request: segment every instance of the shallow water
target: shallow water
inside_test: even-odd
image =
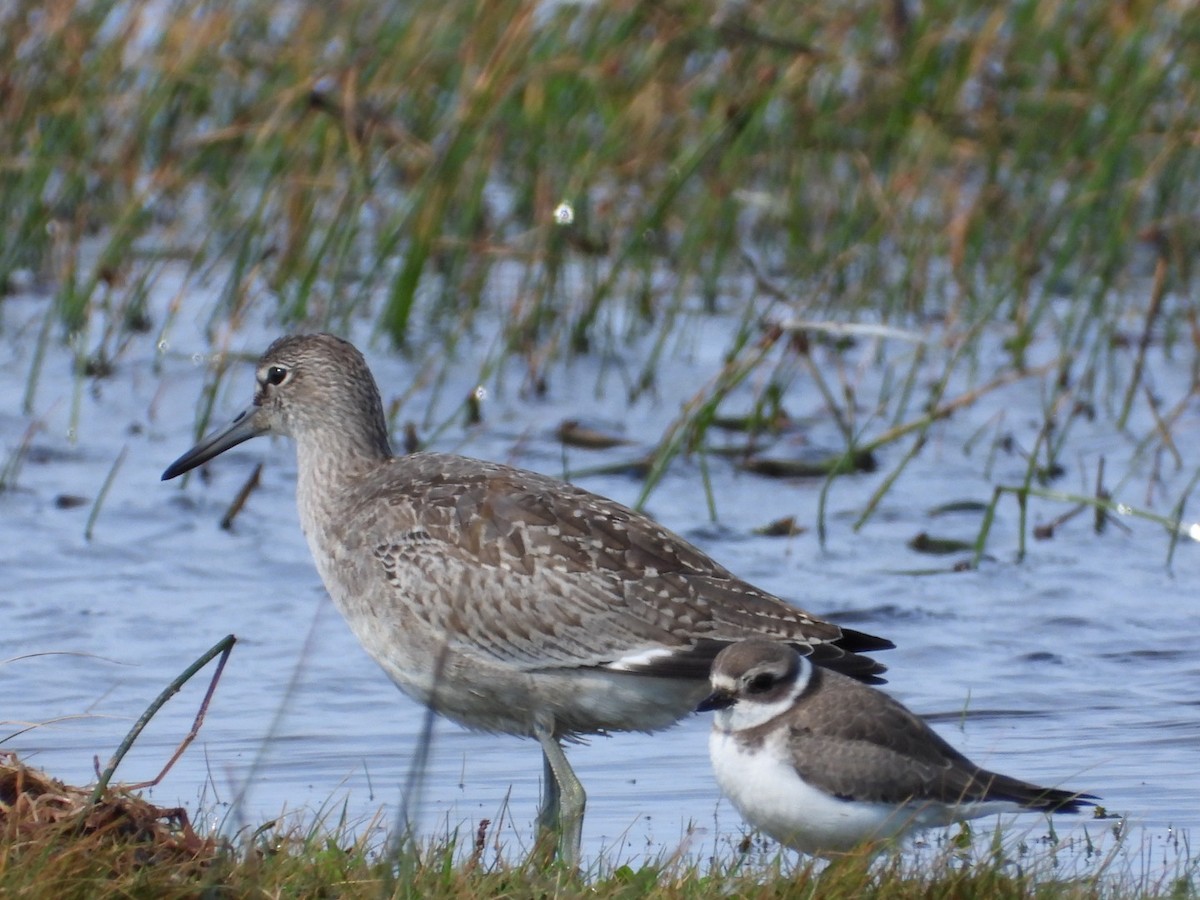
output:
[[[396,691],[356,642],[325,597],[295,519],[295,454],[286,442],[254,441],[230,452],[184,486],[158,481],[162,468],[191,445],[207,344],[179,323],[163,355],[148,336],[122,359],[113,377],[83,385],[75,434],[70,419],[77,386],[66,350],[52,347],[34,402],[40,423],[13,490],[0,494],[0,622],[0,746],[68,781],[88,782],[147,704],[185,666],[227,632],[240,638],[197,740],[150,796],[161,804],[184,803],[229,830],[292,810],[348,818],[356,829],[393,824],[426,722],[423,710]],[[920,531],[972,540],[980,523],[978,511],[930,518],[929,509],[948,501],[989,499],[995,484],[1020,484],[1026,463],[1019,453],[998,454],[986,473],[987,447],[964,454],[963,443],[1002,411],[1017,443],[1032,447],[1043,403],[1040,383],[1016,383],[933,428],[928,444],[890,489],[875,517],[857,534],[851,524],[903,451],[885,449],[878,472],[839,479],[829,493],[829,542],[821,549],[812,530],[793,538],[756,537],[751,529],[788,514],[812,528],[822,482],[773,480],[741,473],[715,457],[708,463],[720,520],[711,523],[697,463],[678,461],[647,508],[743,577],[823,615],[893,640],[888,689],[979,763],[1029,780],[1090,790],[1126,822],[1131,856],[1165,847],[1200,824],[1200,610],[1195,597],[1200,548],[1183,540],[1169,569],[1164,530],[1141,520],[1094,535],[1088,513],[1059,528],[1053,541],[1030,541],[1026,560],[1017,563],[1017,503],[1002,501],[984,565],[974,571],[923,577],[907,573],[957,560],[919,555],[905,544]],[[605,737],[568,751],[589,794],[584,853],[633,861],[682,848],[697,856],[738,841],[745,828],[715,789],[706,755],[707,718],[697,716],[664,734]],[[558,423],[580,411],[651,438],[720,363],[729,326],[718,320],[692,326],[689,353],[663,367],[657,398],[627,407],[615,383],[597,400],[598,362],[580,359],[551,379],[548,397],[523,401],[513,388],[488,400],[482,427],[449,429],[435,446],[555,473],[636,457],[645,447],[565,451],[552,435]],[[427,767],[411,802],[426,835],[498,821],[508,847],[528,844],[539,790],[540,756],[534,741],[475,734],[437,720]],[[7,458],[31,421],[19,410],[46,299],[27,295],[0,303],[0,427]],[[1133,463],[1132,445],[1101,418],[1074,428],[1061,486],[1087,493],[1100,454],[1106,456],[1110,484],[1130,473],[1122,499],[1145,506],[1150,463]],[[153,778],[189,727],[207,679],[204,673],[160,712],[117,773],[124,782]],[[1163,466],[1153,505],[1167,514],[1196,468],[1197,416],[1189,411],[1172,429],[1184,466]],[[367,350],[386,400],[406,389],[417,363]],[[216,523],[257,461],[265,462],[261,484],[228,533]],[[251,394],[252,370],[237,368],[217,399],[222,419],[243,407]],[[1187,388],[1186,374],[1155,358],[1148,376],[1169,405]],[[636,501],[641,482],[623,476],[595,476],[579,483],[624,502]],[[120,452],[125,456],[89,541],[83,537],[91,502]],[[1059,817],[1057,833],[1112,840],[1112,823]],[[785,404],[799,416],[821,417],[820,396],[799,386]],[[237,334],[233,347],[257,354],[273,335],[266,327]],[[1016,826],[1032,839],[1047,834],[1046,820],[1032,815]],[[1066,508],[1033,502],[1030,521],[1043,523]],[[446,397],[465,396],[474,366],[463,365],[463,383],[447,386]],[[82,507],[58,509],[63,494],[88,498]],[[833,434],[825,424],[811,431],[816,441]]]

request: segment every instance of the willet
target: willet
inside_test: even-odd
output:
[[[297,501],[301,526],[326,589],[364,647],[404,692],[470,728],[537,738],[544,755],[545,789],[538,824],[560,830],[560,853],[570,863],[577,861],[585,797],[560,742],[613,731],[662,729],[689,713],[706,693],[710,663],[722,646],[741,638],[763,635],[789,642],[821,664],[873,682],[884,667],[859,653],[893,646],[885,640],[827,623],[741,580],[686,541],[632,509],[553,478],[499,464],[437,452],[393,457],[379,393],[365,360],[351,344],[330,335],[281,337],[260,358],[254,401],[229,427],[206,438],[165,470],[163,480],[176,477],[250,438],[267,433],[292,436],[298,456]]]
[[[726,647],[715,659],[710,680],[715,691],[699,705],[699,711],[717,710],[710,739],[710,754],[718,784],[746,820],[784,844],[807,853],[826,856],[850,851],[863,843],[898,838],[913,829],[936,827],[991,814],[1020,811],[1075,812],[1095,797],[1056,788],[1045,788],[979,768],[948,744],[921,719],[887,694],[839,674],[814,667],[786,644],[754,638]]]

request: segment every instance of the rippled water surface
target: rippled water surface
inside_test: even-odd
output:
[[[162,353],[149,335],[124,354],[111,378],[77,381],[66,349],[50,347],[28,417],[20,410],[46,299],[20,296],[0,304],[0,432],[9,461],[33,421],[38,422],[13,488],[0,495],[0,716],[2,745],[63,779],[87,783],[146,705],[183,668],[227,632],[240,638],[196,742],[151,795],[158,802],[205,810],[209,822],[257,824],[285,809],[392,824],[424,725],[424,711],[397,691],[361,649],[324,595],[295,518],[295,453],[284,440],[244,444],[210,466],[209,478],[161,484],[162,468],[192,444],[208,349],[184,314]],[[1127,820],[1127,842],[1156,849],[1200,825],[1200,609],[1196,597],[1200,547],[1183,540],[1168,568],[1165,531],[1142,520],[1094,534],[1089,513],[1075,517],[1017,561],[1018,505],[1003,501],[979,570],[916,575],[964,559],[921,556],[906,545],[919,532],[972,540],[979,529],[979,510],[930,517],[940,503],[989,500],[995,484],[1020,484],[1041,418],[1042,383],[1017,381],[938,425],[861,531],[851,526],[908,445],[885,448],[877,472],[838,479],[828,494],[828,542],[821,548],[813,530],[822,482],[769,480],[708,460],[718,520],[712,522],[697,461],[678,461],[647,505],[649,512],[749,580],[821,614],[894,640],[888,688],[979,763],[1030,780],[1087,789]],[[589,795],[584,852],[638,859],[684,846],[697,855],[739,839],[744,826],[718,795],[706,758],[707,718],[695,717],[664,734],[603,737],[569,752]],[[585,358],[552,373],[545,398],[521,398],[519,372],[488,399],[481,427],[445,429],[434,446],[558,474],[639,455],[645,446],[565,451],[553,435],[558,423],[580,411],[648,441],[722,362],[728,325],[691,325],[685,353],[662,368],[656,397],[626,408],[621,376]],[[502,820],[510,847],[529,841],[542,769],[535,742],[473,733],[438,720],[426,772],[413,801],[425,834]],[[1193,408],[1172,426],[1182,466],[1160,451],[1134,463],[1135,442],[1105,423],[1076,420],[1057,488],[1088,493],[1101,455],[1122,500],[1168,514],[1196,470],[1200,431]],[[204,688],[202,676],[160,712],[118,772],[125,782],[152,778],[187,731]],[[366,345],[386,401],[404,393],[420,364]],[[250,399],[252,369],[236,367],[215,401],[222,420]],[[216,524],[255,463],[262,461],[262,482],[229,532]],[[615,475],[579,478],[584,487],[626,502],[636,501],[641,482]],[[821,398],[800,379],[785,403],[794,415],[822,420]],[[1171,401],[1187,388],[1184,374],[1156,359],[1147,377]],[[811,530],[792,538],[757,537],[752,529],[789,514]],[[1112,822],[1058,819],[1058,833],[1111,838]],[[83,537],[92,502],[121,453],[125,453],[89,541]],[[231,348],[257,355],[274,333],[266,327],[235,335]],[[464,352],[461,383],[446,385],[441,399],[465,396],[479,366]],[[1068,507],[1034,502],[1030,522],[1044,523]],[[800,434],[837,446],[827,422]],[[421,418],[425,394],[418,394],[398,418]],[[1022,820],[1033,838],[1047,833],[1043,818]],[[996,448],[1000,432],[1012,434],[1016,446]],[[798,450],[795,434],[775,450]],[[71,495],[87,502],[60,509]]]

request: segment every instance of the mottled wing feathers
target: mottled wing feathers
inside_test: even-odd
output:
[[[625,655],[665,647],[682,651],[678,660],[653,655],[644,666],[619,667],[673,677],[705,678],[710,660],[724,643],[754,635],[786,640],[818,662],[864,680],[877,681],[882,665],[854,651],[892,646],[889,642],[827,623],[740,580],[694,546],[625,506],[544,476],[442,454],[414,454],[378,471],[362,489],[368,497],[388,497],[390,533],[375,535],[378,564],[405,602],[435,625],[451,625],[463,642],[509,663],[536,667],[612,665]]]
[[[613,658],[614,648],[651,642],[645,626],[620,608],[612,606],[594,581],[583,586],[544,570],[528,573],[511,569],[486,570],[448,550],[442,543],[428,545],[392,546],[375,551],[381,567],[410,610],[427,626],[444,634],[451,645],[459,645],[470,655],[483,655],[512,666],[528,669],[601,665]],[[430,573],[417,584],[412,574],[414,570]]]

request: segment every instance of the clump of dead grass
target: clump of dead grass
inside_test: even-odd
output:
[[[14,753],[0,753],[0,870],[28,872],[35,883],[44,874],[56,873],[64,878],[135,880],[144,869],[155,868],[169,870],[174,878],[199,878],[220,852],[222,843],[213,837],[202,837],[193,830],[186,809],[159,807],[124,787],[110,787],[94,803],[92,789],[68,785],[19,760]]]

